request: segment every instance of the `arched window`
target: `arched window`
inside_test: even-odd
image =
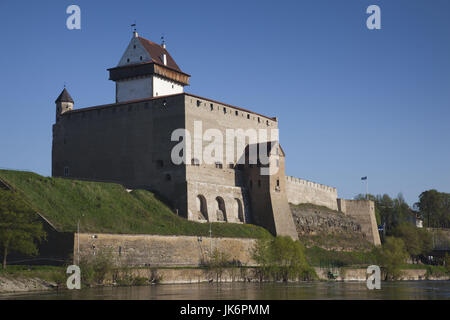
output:
[[[216,197],[217,207],[216,213],[217,215],[217,221],[227,221],[225,205],[224,201],[222,197]]]
[[[198,195],[196,198],[196,208],[199,220],[208,220],[207,203],[205,197],[202,195]]]
[[[235,208],[236,216],[237,216],[239,221],[242,222],[244,222],[244,218],[243,211],[242,203],[239,198],[235,198]]]

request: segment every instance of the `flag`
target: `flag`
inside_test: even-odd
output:
[[[363,177],[361,177],[361,180],[367,180],[367,176]]]

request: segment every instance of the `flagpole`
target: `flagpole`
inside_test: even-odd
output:
[[[366,177],[366,200],[368,200],[368,177]]]

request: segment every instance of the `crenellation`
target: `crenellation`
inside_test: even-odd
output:
[[[329,186],[321,184],[304,179],[299,178],[291,176],[286,176],[287,180],[287,181],[292,182],[297,184],[301,184],[311,186],[309,187],[317,188],[332,192],[336,192],[337,190],[336,188]]]
[[[238,107],[233,106],[219,103],[217,101],[211,102],[211,100],[207,100],[203,98],[202,99],[198,98],[195,102],[191,98],[189,101],[189,105],[196,108],[204,107],[209,112],[219,111],[219,114],[224,114],[222,115],[229,117],[242,115],[240,116],[246,119],[258,122],[258,124],[262,124],[260,115],[254,116],[250,115],[255,113],[247,110],[244,110]],[[266,120],[264,123],[266,127],[269,126],[276,126],[277,121],[275,118],[271,118],[263,116]],[[233,111],[228,110],[232,109]]]

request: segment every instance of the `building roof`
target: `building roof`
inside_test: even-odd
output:
[[[177,71],[182,72],[181,70],[176,63],[167,50],[162,46],[147,39],[141,37],[137,37],[150,56],[153,62],[160,65],[164,65],[162,58],[162,54],[166,54],[167,61],[167,65],[166,66]]]
[[[74,102],[68,91],[64,88],[61,93],[56,100],[55,103],[62,102],[69,102],[74,103]]]

